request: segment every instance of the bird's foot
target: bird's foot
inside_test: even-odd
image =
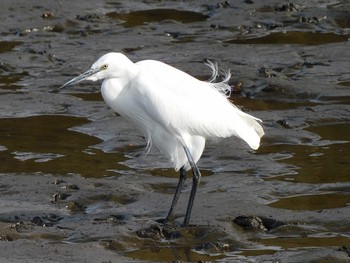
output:
[[[167,220],[161,220],[157,222],[160,224],[154,224],[147,228],[138,230],[137,233],[138,237],[143,238],[150,238],[155,240],[170,239],[175,239],[180,237],[181,235],[177,227],[170,225],[165,221]]]

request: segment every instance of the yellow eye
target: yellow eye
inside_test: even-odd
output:
[[[105,64],[101,66],[101,70],[104,70],[108,68],[108,64]]]

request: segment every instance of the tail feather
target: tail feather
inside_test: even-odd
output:
[[[246,142],[254,150],[258,149],[260,145],[260,139],[264,134],[264,130],[260,124],[261,120],[241,111],[241,110],[228,100],[231,94],[231,88],[228,82],[231,76],[230,71],[219,71],[217,64],[208,60],[206,64],[212,69],[212,77],[207,81],[213,89],[221,94],[223,96],[216,96],[214,93],[209,102],[213,101],[216,108],[216,111],[212,111],[209,107],[202,108],[200,112],[205,112],[205,120],[201,123],[206,123],[206,129],[201,129],[200,132],[206,131],[209,138],[210,137],[224,137],[237,136]],[[220,72],[223,76],[222,81],[216,82]],[[221,116],[217,116],[216,113],[221,111],[224,114]],[[207,121],[209,119],[212,121]]]
[[[259,122],[263,122],[261,120],[250,115],[242,112],[243,115],[241,119],[241,123],[237,123],[238,130],[237,128],[236,130],[238,138],[239,137],[245,141],[252,149],[256,150],[258,149],[260,145],[260,141],[261,137],[265,134],[263,129]]]

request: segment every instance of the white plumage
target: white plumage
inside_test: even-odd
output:
[[[205,146],[205,142],[208,138],[236,136],[244,140],[251,148],[256,150],[260,144],[260,138],[265,134],[259,122],[260,120],[241,111],[228,100],[225,95],[230,89],[227,83],[231,73],[227,72],[225,80],[216,84],[213,81],[218,73],[216,65],[209,63],[213,71],[213,76],[209,82],[201,81],[184,72],[159,61],[151,60],[146,60],[135,63],[131,62],[126,56],[120,53],[109,53],[97,60],[88,71],[66,83],[62,87],[75,84],[85,79],[94,81],[104,79],[101,90],[102,95],[106,103],[115,111],[135,124],[144,134],[148,141],[148,147],[155,145],[172,163],[176,170],[180,169],[183,174],[192,167],[199,180],[200,174],[198,169],[195,165],[202,155]],[[176,204],[179,193],[177,189],[172,206],[167,218],[172,215],[172,210]],[[192,206],[189,205],[185,218],[184,226],[188,224]],[[182,188],[181,175],[178,188]],[[195,189],[192,195],[194,200]]]

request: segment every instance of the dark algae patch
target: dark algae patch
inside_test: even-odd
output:
[[[188,23],[200,21],[205,21],[208,17],[208,16],[198,13],[191,11],[184,11],[173,9],[153,9],[151,10],[140,10],[127,13],[123,13],[113,12],[107,13],[107,16],[114,19],[118,19],[122,21],[125,27],[133,27],[143,25],[150,23],[163,22],[161,21],[171,20],[182,23]]]
[[[225,41],[225,43],[234,44],[260,44],[283,45],[287,44],[310,45],[318,45],[334,43],[341,42],[347,42],[350,36],[346,34],[340,34],[320,32],[314,32],[292,31],[288,31],[286,32],[272,32],[264,36],[251,38],[247,37],[238,37],[234,39]]]

